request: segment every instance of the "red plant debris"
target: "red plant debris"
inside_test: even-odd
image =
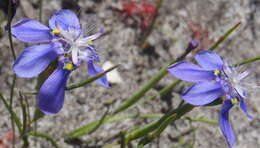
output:
[[[14,132],[12,130],[8,130],[4,136],[0,137],[0,148],[10,148],[10,146],[12,142],[15,138]]]
[[[155,15],[156,13],[156,8],[154,4],[151,4],[143,0],[140,2],[135,2],[131,0],[130,1],[124,2],[122,3],[122,7],[120,11],[124,13],[127,16],[137,16],[141,18],[142,22],[141,27],[143,28],[147,28],[149,26],[150,22]]]
[[[12,141],[15,137],[13,130],[9,130],[6,134],[5,137],[7,141]]]

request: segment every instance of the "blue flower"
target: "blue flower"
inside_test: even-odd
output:
[[[224,96],[224,99],[221,111],[220,110],[219,122],[221,130],[226,139],[227,142],[230,148],[235,144],[236,138],[231,125],[229,122],[228,111],[236,104],[240,104],[240,108],[244,111],[249,118],[251,118],[247,111],[247,106],[245,103],[245,99],[247,99],[247,93],[242,81],[249,75],[249,71],[245,71],[241,73],[237,72],[235,68],[226,64],[219,55],[209,50],[205,50],[198,53],[195,58],[199,65],[196,65],[189,62],[179,62],[168,67],[168,71],[174,76],[179,79],[196,83],[192,86],[182,94],[182,98],[187,102],[193,105],[197,106],[206,105],[210,103],[223,96]]]
[[[57,68],[48,78],[43,84],[37,97],[37,100],[40,110],[46,114],[54,114],[60,111],[63,105],[64,99],[64,89],[66,86],[66,82],[70,73],[81,65],[81,63],[86,63],[89,75],[93,76],[103,71],[101,67],[94,65],[94,62],[99,62],[99,57],[94,44],[92,42],[103,34],[103,30],[93,35],[85,36],[83,32],[78,18],[75,13],[69,10],[61,10],[54,13],[54,14],[49,21],[49,27],[46,26],[35,20],[29,19],[24,19],[12,26],[11,30],[13,36],[22,41],[28,43],[44,43],[40,45],[35,45],[28,47],[23,51],[21,53],[13,64],[13,69],[16,74],[21,77],[28,78],[35,77],[45,70],[52,61],[58,59],[59,63]],[[96,80],[96,82],[106,87],[110,87],[105,75],[104,76]]]

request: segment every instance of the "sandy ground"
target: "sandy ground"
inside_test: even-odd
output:
[[[115,84],[109,89],[104,88],[94,83],[78,89],[67,92],[64,106],[61,112],[54,116],[46,116],[37,123],[37,130],[43,132],[47,133],[57,139],[60,147],[64,148],[95,147],[112,142],[111,139],[121,131],[129,130],[136,126],[144,125],[153,119],[131,119],[117,123],[107,124],[99,129],[94,133],[83,137],[83,140],[96,139],[96,140],[81,145],[65,143],[61,137],[65,134],[74,129],[101,117],[106,110],[104,104],[109,100],[116,100],[111,109],[115,109],[122,101],[131,95],[145,84],[145,82],[158,72],[161,67],[168,61],[179,56],[183,51],[194,34],[197,31],[203,39],[203,43],[200,48],[206,49],[224,33],[229,28],[240,21],[242,24],[238,31],[228,38],[216,51],[226,59],[230,61],[240,61],[260,54],[260,0],[199,0],[195,1],[191,0],[164,0],[163,4],[159,12],[155,27],[147,40],[154,48],[147,52],[142,49],[137,45],[140,35],[140,29],[123,22],[130,21],[126,20],[121,13],[110,8],[117,7],[124,0],[80,0],[76,3],[67,5],[61,5],[61,0],[53,0],[51,1],[43,1],[43,20],[46,23],[53,12],[62,8],[69,8],[74,10],[80,14],[81,22],[86,25],[90,23],[100,25],[111,32],[98,41],[98,48],[101,58],[101,66],[105,61],[110,61],[115,64],[120,64],[118,70],[123,80],[123,83]],[[148,148],[177,148],[188,147],[195,137],[195,148],[223,148],[227,147],[224,139],[217,125],[211,125],[204,123],[192,123],[191,126],[187,120],[180,120],[168,127],[157,140],[146,146]],[[254,120],[248,120],[238,107],[234,108],[230,113],[232,122],[237,135],[237,143],[234,148],[260,148],[260,121],[259,114],[260,99],[256,92],[248,102],[250,113],[254,116]],[[135,109],[124,113],[162,113],[177,106],[180,100],[176,92],[182,91],[182,88],[187,86],[185,82],[172,93],[173,97],[163,98],[158,98],[148,103],[140,105]],[[7,97],[9,92],[5,91],[10,88],[13,73],[11,69],[12,59],[11,53],[8,47],[8,39],[6,34],[1,38],[0,47],[0,74],[1,90]],[[37,19],[38,8],[37,0],[23,0],[23,7],[19,9],[17,15],[14,19],[15,22],[26,16]],[[219,105],[215,107],[205,107],[197,108],[185,117],[198,117],[202,116],[209,119],[218,120]],[[16,91],[21,90],[25,91],[34,90],[36,79],[26,79],[18,78],[16,87]],[[0,103],[0,111],[1,115],[0,126],[0,133],[4,132],[11,127],[8,114],[2,103]],[[87,75],[85,65],[72,74],[68,83],[77,82],[86,79]],[[248,66],[256,71],[256,74],[252,76],[255,81],[259,82],[258,78],[260,73],[259,63],[255,63]],[[47,148],[52,146],[44,140],[37,140],[39,141],[30,147]],[[159,82],[158,88],[167,85],[175,79],[169,75]],[[15,48],[17,54],[23,50],[24,46],[20,41],[15,40]],[[192,132],[176,140],[177,135],[178,136],[191,128],[196,128],[195,132]],[[31,106],[30,110],[34,110],[35,98],[28,96]],[[19,106],[19,102],[16,96],[15,105],[18,113],[20,113]],[[157,87],[146,94],[148,96],[156,93]],[[90,15],[97,18],[92,23]],[[193,57],[190,54],[188,58]]]

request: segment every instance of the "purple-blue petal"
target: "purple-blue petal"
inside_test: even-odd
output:
[[[95,46],[93,45],[91,45],[83,50],[87,51],[85,52],[87,53],[85,59],[84,59],[86,62],[91,61],[100,62],[100,59],[97,51]]]
[[[168,67],[168,71],[174,76],[179,79],[187,81],[196,82],[207,81],[216,79],[215,78],[213,71],[206,70],[197,65],[193,64],[189,62],[179,62],[177,63],[172,65]]]
[[[233,106],[233,105],[230,100],[225,100],[224,104],[223,105],[220,113],[219,122],[220,127],[223,134],[226,140],[229,147],[232,147],[235,143],[236,141],[236,137],[234,133],[233,129],[230,123],[229,122],[229,111]]]
[[[200,82],[198,83],[197,83],[192,86],[186,91],[184,93],[182,96],[183,100],[184,100],[189,103],[193,105],[199,106],[208,104],[212,102],[218,98],[219,97],[224,95],[224,92],[220,84],[216,82]]]
[[[37,98],[37,103],[40,110],[44,113],[48,115],[55,114],[59,112],[63,106],[64,102],[65,89],[67,80],[70,73],[70,71],[63,69],[62,66],[59,66],[48,78],[43,84],[40,89]]]
[[[95,76],[95,75],[104,71],[102,68],[95,65],[94,65],[93,61],[89,61],[87,62],[88,68],[88,74],[91,76]],[[110,88],[110,85],[107,79],[106,75],[103,76],[96,80],[96,82],[105,87]]]
[[[242,110],[250,120],[251,119],[253,118],[248,112],[247,105],[244,99],[242,97],[240,100],[240,107]]]
[[[51,31],[48,27],[35,20],[29,19],[24,19],[12,26],[11,31],[13,36],[19,40],[29,43],[37,43],[48,42],[52,40],[53,38]]]
[[[60,10],[56,12],[55,12],[49,21],[49,24],[50,28],[55,29],[61,27],[60,29],[67,30],[73,29],[78,33],[80,33],[81,29],[80,23],[78,18],[76,14],[73,11],[69,10]]]
[[[21,77],[30,78],[36,76],[46,69],[49,64],[54,60],[58,57],[56,56],[58,56],[56,51],[58,47],[59,46],[54,43],[49,44],[37,45],[31,46],[29,47],[22,51],[22,52],[17,58],[14,64],[13,65],[13,69],[16,74]]]
[[[199,65],[208,70],[213,70],[220,69],[218,70],[222,69],[223,63],[223,61],[219,55],[212,51],[207,50],[203,50],[205,51],[202,51],[197,54],[196,54],[195,58],[196,60],[199,64]]]

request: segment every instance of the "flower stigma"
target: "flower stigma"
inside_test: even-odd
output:
[[[79,31],[74,28],[69,28],[65,30],[63,28],[62,30],[60,26],[57,26],[58,29],[53,29],[54,34],[59,34],[59,36],[58,40],[60,40],[63,44],[64,52],[64,56],[68,58],[73,64],[74,65],[78,66],[80,65],[82,61],[86,61],[90,58],[92,58],[95,60],[97,60],[96,56],[98,56],[95,51],[94,42],[92,41],[96,39],[99,37],[103,34],[103,32],[99,32],[93,35],[88,36],[84,36],[82,32]]]

